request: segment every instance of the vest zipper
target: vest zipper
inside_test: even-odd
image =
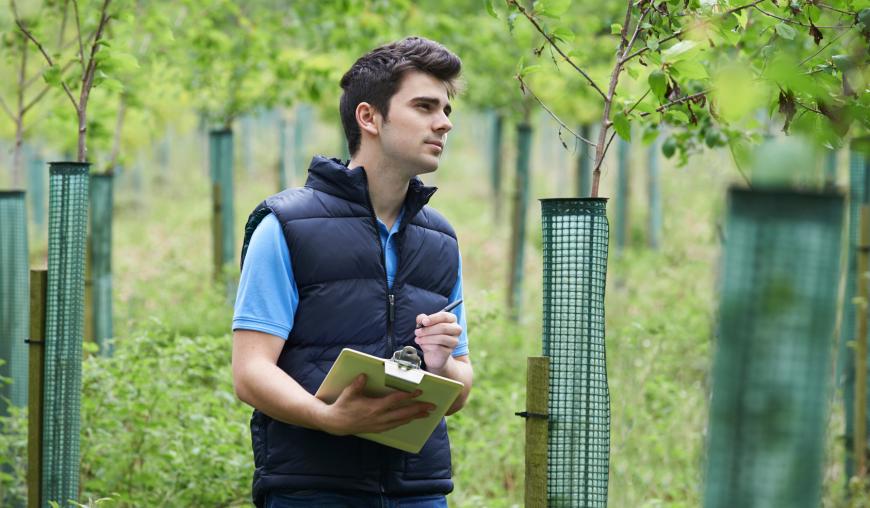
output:
[[[393,293],[389,293],[388,296],[389,305],[388,318],[387,337],[388,341],[388,354],[392,354],[396,350],[395,343],[393,332],[393,325],[395,318],[395,297]]]

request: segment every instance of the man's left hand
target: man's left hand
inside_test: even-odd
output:
[[[416,343],[423,349],[425,363],[429,371],[436,373],[440,372],[446,365],[459,341],[459,337],[462,332],[462,327],[458,325],[456,315],[450,312],[441,312],[431,315],[421,314],[417,316],[416,322],[423,327],[415,329]]]

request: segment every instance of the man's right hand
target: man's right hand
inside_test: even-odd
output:
[[[349,385],[344,389],[336,401],[324,407],[321,417],[322,430],[335,435],[383,432],[410,422],[416,419],[428,417],[430,411],[436,408],[433,404],[412,400],[420,395],[419,391],[410,393],[398,391],[382,397],[370,397],[363,394],[367,376],[361,374]]]

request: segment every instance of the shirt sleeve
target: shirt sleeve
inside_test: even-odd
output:
[[[274,215],[270,214],[263,218],[252,235],[241,274],[234,310],[234,314],[232,326],[233,330],[250,330],[262,332],[277,336],[286,340],[293,326],[295,313],[298,306],[299,296],[292,269],[289,252],[278,221]]]
[[[459,342],[452,353],[452,357],[464,356],[469,354],[467,330],[466,314],[464,310],[464,303],[456,307],[453,311],[457,318],[457,322],[462,328],[462,332],[459,338]],[[458,267],[458,275],[456,283],[450,295],[449,301],[453,302],[463,298],[462,279],[462,262],[460,253]]]

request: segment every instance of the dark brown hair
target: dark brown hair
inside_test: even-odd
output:
[[[361,102],[369,103],[387,119],[389,111],[389,102],[398,90],[403,75],[411,69],[427,73],[444,82],[447,86],[448,96],[452,97],[456,92],[457,86],[456,82],[461,70],[461,60],[441,44],[421,37],[408,37],[399,41],[376,48],[358,59],[344,75],[340,83],[343,90],[339,106],[339,110],[349,149],[351,155],[355,154],[360,147],[361,133],[355,117],[355,110]]]

